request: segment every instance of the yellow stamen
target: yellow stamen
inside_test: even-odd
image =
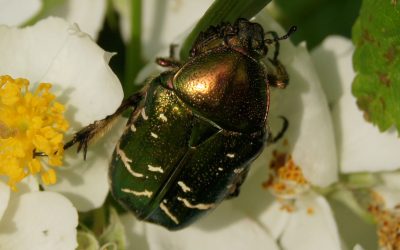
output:
[[[21,78],[14,79],[7,75],[5,76],[0,76],[0,175],[8,176],[8,185],[14,190],[16,190],[16,184],[27,176],[39,173],[44,184],[52,184],[56,182],[56,176],[55,172],[51,167],[62,166],[63,144],[64,134],[69,126],[63,115],[65,109],[63,105],[55,101],[55,97],[50,91],[52,85],[48,83],[42,83],[32,92],[28,91],[29,84],[28,80]]]
[[[55,169],[49,169],[49,170],[43,173],[42,173],[41,177],[44,184],[46,185],[50,185],[55,183],[56,181],[56,174],[54,170]]]
[[[386,249],[390,250],[395,249],[400,249],[400,207],[396,206],[395,208],[391,209],[387,208],[384,200],[382,196],[372,190],[371,198],[372,196],[372,201],[368,208],[369,212],[373,215],[377,223],[377,232],[379,240],[379,243],[382,249]]]
[[[273,153],[273,159],[270,164],[270,170],[271,170],[269,178],[266,182],[263,183],[263,187],[269,189],[273,195],[275,195],[282,204],[285,210],[289,211],[287,208],[288,204],[292,206],[289,200],[294,199],[301,193],[309,189],[310,185],[308,181],[305,178],[300,167],[296,165],[291,156],[284,153],[279,153],[275,150]]]

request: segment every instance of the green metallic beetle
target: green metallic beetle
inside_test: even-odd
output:
[[[279,135],[272,139],[268,134],[266,121],[269,107],[269,86],[283,88],[288,84],[288,78],[285,69],[277,59],[279,47],[278,41],[286,38],[295,30],[294,26],[284,37],[278,37],[274,31],[265,33],[261,25],[239,18],[233,25],[225,23],[207,30],[199,35],[191,50],[189,59],[184,64],[175,59],[172,52],[169,58],[158,58],[157,63],[169,69],[157,77],[150,79],[143,89],[126,99],[114,114],[92,124],[77,133],[73,139],[65,145],[65,149],[78,142],[78,151],[83,148],[85,156],[89,140],[98,134],[103,134],[113,120],[129,107],[133,110],[122,136],[116,146],[111,162],[109,173],[111,191],[116,200],[134,213],[138,219],[162,225],[170,230],[181,229],[216,207],[222,200],[238,195],[240,186],[246,177],[250,165],[263,149],[265,142],[277,139]],[[264,64],[259,61],[266,56],[270,45],[275,45],[274,57],[268,59],[268,64]]]

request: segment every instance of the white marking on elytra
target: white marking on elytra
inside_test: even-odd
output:
[[[142,117],[144,120],[148,120],[148,116],[146,115],[145,108],[142,108],[141,113]]]
[[[153,172],[157,172],[164,173],[163,169],[160,167],[155,167],[151,165],[146,165],[148,166],[148,170]]]
[[[152,132],[151,131],[151,136],[155,138],[158,138],[158,135]]]
[[[134,124],[133,123],[130,127],[130,128],[132,132],[136,132],[137,129],[136,128]]]
[[[235,156],[235,154],[233,153],[229,153],[225,155],[230,158],[234,158]]]
[[[234,170],[235,175],[236,174],[240,174],[243,170],[243,168],[237,168],[235,169]]]
[[[166,204],[167,203],[167,199],[164,199],[162,202]]]
[[[179,224],[179,222],[176,216],[173,215],[166,206],[166,205],[162,203],[161,202],[159,206],[162,211],[176,224]]]
[[[223,171],[223,168],[221,167],[218,168],[219,171]]]
[[[141,178],[141,177],[145,176],[143,174],[133,171],[130,164],[132,161],[131,159],[127,157],[124,151],[120,149],[120,146],[118,142],[116,149],[117,151],[117,153],[120,157],[125,167],[132,176]]]
[[[191,190],[191,188],[187,186],[184,182],[180,181],[179,180],[177,184],[182,188],[183,192],[187,193],[185,192],[190,192]]]
[[[201,210],[205,210],[210,209],[214,207],[215,207],[215,205],[214,203],[208,204],[201,203],[195,204],[191,204],[187,199],[179,197],[177,197],[178,200],[182,202],[183,202],[184,205],[189,208],[193,208]]]
[[[123,191],[123,192],[132,194],[136,196],[144,196],[150,198],[153,194],[153,192],[146,189],[143,191],[137,191],[126,188],[122,188],[121,191]]]
[[[168,120],[166,116],[165,117],[164,113],[161,113],[159,116],[162,121],[167,122]]]

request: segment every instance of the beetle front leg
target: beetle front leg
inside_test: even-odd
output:
[[[278,59],[280,51],[280,45],[279,41],[282,40],[287,39],[291,34],[297,30],[297,26],[292,26],[286,35],[280,37],[276,32],[272,31],[266,32],[265,35],[271,35],[273,39],[267,39],[264,41],[268,44],[274,44],[275,48],[273,57],[268,59],[271,65],[267,65],[267,75],[268,83],[275,87],[282,89],[288,85],[289,81],[289,76],[285,68]]]
[[[274,61],[273,59],[268,59],[272,65],[273,66],[267,66],[268,70],[267,77],[268,82],[271,86],[276,87],[282,89],[286,88],[289,82],[289,76],[285,68],[281,63],[279,60]]]
[[[89,142],[101,137],[109,131],[112,127],[119,116],[125,111],[129,108],[133,108],[135,112],[137,110],[137,106],[144,97],[147,89],[147,86],[140,91],[135,93],[123,101],[116,111],[112,114],[108,116],[101,120],[98,120],[78,131],[71,140],[64,145],[64,149],[68,149],[75,144],[78,143],[77,153],[78,153],[83,149],[84,158],[86,161],[86,155]]]
[[[179,68],[183,65],[182,64],[176,57],[175,52],[175,48],[178,46],[175,44],[171,44],[170,46],[169,57],[163,58],[165,57],[159,58],[157,58],[156,61],[157,64],[163,67],[174,68]]]

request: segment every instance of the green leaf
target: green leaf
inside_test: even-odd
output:
[[[143,61],[141,53],[142,14],[142,0],[131,0],[130,4],[131,20],[131,37],[128,45],[126,49],[125,64],[125,74],[124,79],[122,83],[125,96],[130,96],[135,90],[134,80],[137,75],[143,66]]]
[[[351,27],[358,16],[361,3],[361,0],[305,0],[300,1],[296,0],[275,0],[273,5],[268,8],[273,17],[287,29],[294,25],[298,26],[298,30],[296,31],[296,35],[291,37],[291,40],[297,44],[298,42],[307,41],[307,47],[310,49],[316,46],[328,35],[335,34],[345,36],[350,38],[351,34]]]
[[[220,0],[216,0],[209,8],[197,24],[193,30],[189,35],[183,44],[180,54],[181,58],[187,58],[189,53],[190,48],[200,32],[205,31],[208,27],[212,25],[216,25],[224,21],[227,22],[233,22],[240,17],[249,19],[254,16],[272,0],[236,0],[232,1]]]
[[[378,126],[379,130],[383,131],[387,130],[394,125],[400,133],[400,30],[399,26],[400,22],[400,7],[395,0],[390,1],[372,0],[364,0],[362,6],[359,17],[353,28],[353,41],[356,47],[353,59],[354,68],[357,74],[353,82],[352,90],[354,95],[357,99],[357,103],[360,109],[364,111],[364,117],[369,121]]]

